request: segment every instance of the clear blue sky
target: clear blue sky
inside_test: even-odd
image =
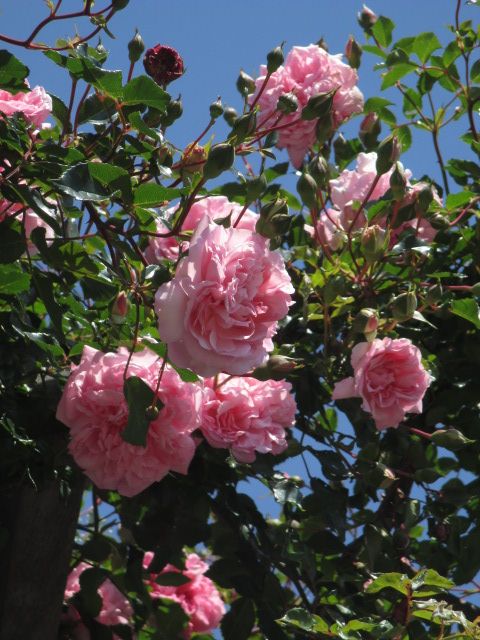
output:
[[[285,39],[286,52],[292,45],[305,45],[316,41],[322,36],[327,40],[331,53],[342,52],[350,33],[361,42],[363,36],[355,18],[363,3],[356,0],[246,0],[242,3],[229,0],[130,0],[129,6],[112,20],[111,28],[117,39],[103,38],[104,44],[111,52],[108,68],[128,69],[126,44],[137,26],[148,46],[163,43],[175,47],[183,57],[187,68],[185,76],[169,86],[173,95],[182,94],[185,116],[169,130],[169,138],[181,148],[192,141],[208,121],[208,106],[220,93],[225,104],[240,107],[240,99],[234,85],[240,68],[254,76],[267,52]],[[368,5],[377,13],[389,16],[397,25],[396,38],[424,31],[435,31],[443,42],[450,37],[445,27],[452,22],[456,0],[373,0]],[[44,0],[0,0],[0,31],[19,37],[23,36],[47,13]],[[65,99],[68,95],[69,87],[64,74],[40,54],[17,49],[16,53],[31,67],[31,85],[42,84],[50,91]],[[424,133],[419,145],[405,156],[404,161],[417,177],[432,170],[434,160],[430,142]],[[376,60],[365,54],[360,71],[360,87],[367,97],[378,93],[379,77],[371,70]],[[58,22],[52,31],[43,32],[45,40],[72,35],[76,26],[82,34],[90,26],[78,20],[74,23]],[[466,152],[450,134],[440,139],[446,157]],[[462,16],[478,21],[479,12],[477,7],[468,6],[463,2]],[[81,0],[63,0],[64,10],[78,10]],[[220,126],[216,127],[217,141],[221,138],[225,130]],[[95,0],[98,7],[108,4],[107,0]],[[398,99],[396,92],[392,90],[393,99]]]

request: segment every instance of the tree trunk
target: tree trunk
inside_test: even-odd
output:
[[[73,476],[70,495],[64,499],[60,494],[59,482],[55,480],[47,481],[38,491],[30,484],[25,483],[0,495],[0,517],[2,525],[8,536],[0,551],[0,639],[5,640],[56,640],[58,631],[63,596],[81,500],[84,480],[80,472],[76,471]]]

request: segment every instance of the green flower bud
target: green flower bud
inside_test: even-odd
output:
[[[308,171],[314,179],[319,187],[325,187],[328,181],[329,175],[329,169],[327,160],[323,156],[319,155],[311,160],[308,166]]]
[[[107,50],[104,46],[100,39],[95,49],[96,53],[97,53],[98,59],[99,62],[104,63],[107,58],[108,54]]]
[[[257,121],[257,117],[256,112],[252,111],[242,115],[235,120],[233,124],[231,134],[230,132],[229,138],[235,137],[237,143],[243,141],[254,133],[256,129]]]
[[[373,225],[366,228],[363,233],[361,239],[361,246],[362,252],[366,260],[370,264],[382,258],[385,254],[388,244],[388,232],[377,225]]]
[[[298,108],[298,100],[295,95],[291,92],[284,94],[279,98],[276,106],[276,110],[282,113],[287,115],[295,112]]]
[[[471,293],[475,296],[480,296],[480,282],[472,286]]]
[[[426,185],[418,193],[416,199],[416,208],[419,213],[425,213],[429,208],[434,198],[433,190],[431,185]]]
[[[235,151],[233,146],[228,143],[221,143],[211,147],[207,160],[204,166],[204,177],[207,179],[212,179],[217,177],[226,170],[230,169],[234,162],[235,158]]]
[[[466,445],[473,442],[473,441],[467,438],[459,430],[452,428],[444,429],[437,430],[432,433],[431,441],[440,446],[452,451],[458,450],[462,448]]]
[[[229,126],[233,126],[234,123],[238,116],[238,114],[236,110],[232,107],[227,107],[224,111],[223,116],[225,120]]]
[[[329,51],[328,43],[327,42],[323,36],[316,42],[317,46],[327,52]]]
[[[350,36],[345,48],[345,56],[347,59],[350,66],[355,69],[358,69],[360,65],[362,53],[362,49],[360,45],[356,41],[353,36]]]
[[[256,232],[265,237],[273,239],[286,233],[290,227],[291,219],[288,212],[288,206],[285,200],[278,199],[267,203],[261,209],[259,218],[256,224]]]
[[[276,131],[272,131],[265,137],[264,144],[264,148],[270,148],[276,146],[279,140],[279,133]]]
[[[267,55],[267,73],[270,74],[274,73],[284,62],[284,56],[282,48],[283,44],[281,46],[277,46],[271,51]]]
[[[265,203],[262,207],[260,211],[260,216],[266,219],[278,214],[288,215],[289,211],[288,206],[286,200],[282,199],[278,199]]]
[[[134,63],[138,61],[142,55],[145,49],[145,44],[140,34],[137,29],[133,38],[129,41],[128,46],[129,58],[130,62]]]
[[[215,102],[211,103],[210,108],[210,116],[212,120],[214,120],[221,116],[224,112],[224,110],[220,97]]]
[[[318,189],[317,184],[314,178],[307,173],[303,173],[300,177],[297,182],[296,188],[299,195],[302,201],[307,207],[311,209],[317,207],[317,193]]]
[[[113,0],[112,3],[112,8],[116,11],[126,8],[129,3],[130,0]]]
[[[251,94],[255,91],[255,80],[251,76],[247,74],[241,69],[238,78],[236,84],[237,89],[243,98]]]
[[[425,303],[430,306],[436,304],[442,300],[443,294],[443,289],[442,284],[438,283],[429,288],[425,296]]]
[[[330,139],[334,132],[333,117],[331,113],[324,118],[319,119],[316,125],[315,129],[317,141],[321,144]]]
[[[378,315],[376,310],[369,308],[363,308],[355,317],[352,324],[352,328],[355,333],[360,333],[366,335],[368,342],[374,339],[376,335],[378,326]]]
[[[152,421],[156,419],[158,417],[159,413],[159,409],[155,406],[149,406],[145,411],[145,416],[148,420]]]
[[[401,294],[394,299],[390,306],[391,312],[394,319],[401,322],[411,319],[417,307],[417,298],[413,292],[407,292],[402,294]]]
[[[398,201],[402,200],[405,196],[408,180],[403,167],[400,162],[396,162],[395,168],[390,177],[390,187],[392,191],[393,198]]]
[[[267,188],[267,183],[264,173],[254,178],[247,180],[245,185],[246,193],[246,201],[249,203],[260,198]]]
[[[331,113],[333,105],[333,101],[336,91],[335,89],[326,93],[314,95],[308,101],[306,105],[302,110],[301,117],[304,120],[312,120],[325,117]]]
[[[437,212],[429,215],[428,220],[433,228],[439,230],[445,229],[449,226],[449,222],[448,218]]]
[[[268,360],[253,372],[253,377],[261,381],[272,380],[282,380],[288,373],[296,368],[298,364],[295,359],[281,355],[272,355]]]
[[[344,134],[339,133],[336,137],[334,141],[333,146],[335,153],[335,159],[337,163],[343,160],[349,160],[351,155],[351,148],[343,135]]]
[[[183,106],[180,98],[176,100],[171,100],[168,104],[166,110],[166,114],[162,118],[162,125],[165,127],[171,126],[178,118],[180,118],[183,112]]]
[[[359,137],[366,148],[371,148],[376,146],[378,137],[381,131],[381,120],[375,112],[372,112],[367,114],[360,124]]]
[[[401,151],[401,146],[397,136],[391,135],[384,139],[379,145],[377,153],[376,169],[378,175],[382,175],[390,170],[394,163],[399,159]]]

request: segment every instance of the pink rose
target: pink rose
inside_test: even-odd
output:
[[[45,236],[47,241],[54,239],[54,233],[51,227],[31,209],[26,209],[25,212],[16,216],[21,223],[24,219],[25,232],[29,254],[34,255],[38,253],[37,247],[29,239],[33,230],[38,227],[44,228],[46,232]],[[13,215],[20,211],[23,207],[23,205],[19,203],[12,203],[4,199],[0,199],[0,224],[8,217]]]
[[[290,383],[283,381],[262,381],[249,377],[236,377],[224,382],[225,377],[220,376],[219,386],[215,388],[213,379],[207,381],[205,392],[201,430],[210,445],[214,447],[230,449],[235,458],[240,461],[249,463],[255,461],[255,452],[278,454],[287,448],[286,429],[292,427],[295,421],[296,406]]]
[[[276,107],[279,98],[284,94],[291,92],[296,96],[299,106],[296,112],[282,117],[280,124],[295,123],[290,127],[280,129],[278,147],[287,149],[292,163],[296,168],[301,165],[306,153],[316,140],[316,127],[318,120],[299,120],[301,111],[311,97],[336,90],[333,102],[333,124],[336,128],[353,114],[361,112],[363,108],[363,96],[356,85],[358,78],[356,71],[341,61],[341,54],[331,55],[318,45],[312,44],[306,47],[294,47],[288,54],[284,65],[272,74],[258,102],[261,113],[260,122],[265,122],[265,128],[272,126],[278,114]],[[265,79],[267,70],[264,64],[260,68],[260,75],[256,80],[256,92],[250,98],[250,103],[254,100]]]
[[[151,588],[151,597],[156,598],[166,598],[177,602],[189,617],[189,622],[184,636],[189,639],[192,633],[209,633],[218,627],[225,612],[225,606],[214,583],[204,575],[209,568],[208,564],[201,560],[197,554],[193,553],[187,556],[185,564],[185,570],[181,571],[174,566],[169,564],[158,574],[151,574],[147,583]],[[190,580],[181,586],[163,586],[154,581],[159,575],[170,572],[181,573]],[[144,557],[143,568],[148,569],[153,557],[152,552],[147,552]]]
[[[182,231],[188,231],[195,230],[199,223],[204,219],[211,221],[218,219],[225,218],[232,212],[231,222],[233,226],[242,210],[242,206],[237,203],[231,202],[224,196],[209,196],[195,202],[190,209],[182,226]],[[179,254],[179,241],[174,237],[156,237],[152,236],[145,252],[145,257],[150,264],[155,264],[165,259],[175,261]],[[248,208],[244,213],[237,228],[254,231],[258,215]],[[157,233],[169,232],[163,221],[157,220]],[[179,208],[174,207],[165,212],[172,218]]]
[[[164,370],[159,389],[159,398],[164,405],[157,418],[149,424],[146,447],[132,445],[124,441],[120,435],[127,423],[128,410],[123,391],[123,376],[129,353],[125,348],[121,348],[115,353],[103,353],[86,345],[79,366],[74,367],[66,385],[57,410],[57,419],[69,427],[71,438],[69,449],[76,462],[99,488],[116,490],[121,494],[129,497],[137,494],[153,483],[160,480],[170,471],[186,474],[195,450],[195,443],[190,434],[200,425],[200,415],[202,391],[198,385],[182,382],[178,374],[168,365]],[[155,390],[160,370],[160,359],[151,350],[145,350],[133,355],[130,362],[127,376],[139,376],[151,389]]]
[[[42,87],[37,86],[32,90],[26,93],[22,93],[12,94],[5,90],[0,90],[0,111],[8,117],[19,112],[24,115],[27,121],[39,128],[50,114],[52,110],[52,100]]]
[[[267,241],[261,236],[244,229],[227,228],[214,224],[201,223],[192,239],[188,256],[180,261],[174,279],[160,287],[155,296],[155,307],[161,339],[169,345],[169,356],[178,366],[190,368],[202,376],[211,376],[223,371],[237,375],[244,374],[263,362],[267,353],[273,349],[272,338],[276,331],[277,321],[286,316],[294,290],[280,253],[269,250]]]
[[[422,413],[422,400],[431,379],[421,362],[421,352],[410,340],[385,338],[381,340],[377,339],[370,343],[365,342],[357,344],[352,350],[351,363],[354,370],[354,375],[335,384],[332,396],[334,400],[356,397],[362,397],[362,408],[371,414],[379,430],[389,427],[397,427],[404,418],[406,413]]]
[[[129,624],[130,619],[133,614],[133,610],[128,599],[124,596],[114,584],[107,578],[98,589],[98,593],[102,599],[102,606],[99,615],[94,619],[106,626],[125,625]],[[64,599],[67,603],[80,589],[80,577],[83,572],[91,567],[86,563],[81,561],[69,574],[65,590]],[[68,610],[67,618],[63,621],[75,624],[75,638],[89,640],[90,636],[88,629],[82,624],[80,616],[74,607],[70,606]],[[119,637],[115,635],[112,637],[116,640]]]

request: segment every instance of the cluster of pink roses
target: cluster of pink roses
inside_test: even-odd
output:
[[[128,406],[124,397],[124,374],[129,355],[126,349],[120,348],[118,352],[105,354],[90,347],[85,347],[80,364],[72,370],[57,410],[57,418],[69,427],[71,436],[69,449],[76,462],[99,488],[116,490],[126,496],[136,495],[154,482],[159,481],[170,471],[186,474],[198,441],[192,434],[198,428],[214,447],[228,448],[241,461],[253,462],[256,452],[278,454],[286,447],[285,430],[293,425],[296,407],[287,382],[262,382],[249,378],[227,380],[216,389],[214,381],[185,383],[169,364],[164,369],[158,389],[158,396],[163,405],[156,418],[149,424],[146,447],[129,444],[123,440],[121,434],[128,421]],[[138,376],[154,390],[160,374],[161,360],[151,351],[146,349],[131,356],[126,376]]]
[[[164,598],[169,599],[179,604],[187,615],[189,620],[184,636],[187,640],[194,633],[209,633],[219,626],[221,620],[225,613],[225,606],[218,590],[213,582],[204,575],[208,570],[209,566],[196,553],[191,553],[185,559],[185,569],[181,571],[173,565],[167,564],[159,574],[150,573],[146,584],[151,588],[150,594],[152,598]],[[173,573],[180,573],[188,579],[187,583],[176,586],[164,586],[155,581],[160,574]],[[153,558],[153,553],[147,552],[144,557],[143,566],[147,572]]]
[[[366,217],[363,211],[358,215],[356,206],[363,202],[368,195],[368,202],[377,200],[384,196],[390,187],[390,178],[394,168],[379,177],[374,189],[370,193],[370,189],[377,176],[376,165],[377,155],[374,151],[369,153],[359,153],[355,170],[345,170],[335,179],[329,180],[332,207],[327,209],[320,214],[317,225],[317,231],[321,241],[335,251],[342,246],[345,235],[362,227],[366,224]],[[392,231],[390,241],[391,247],[403,231],[409,227],[413,229],[418,238],[426,242],[432,242],[437,232],[424,217],[419,217],[404,222]],[[404,171],[407,179],[407,193],[398,206],[401,208],[413,203],[418,194],[427,184],[420,182],[413,185],[409,182],[411,173],[408,169]],[[437,203],[441,204],[441,200],[433,188],[433,195]],[[385,224],[385,218],[381,218],[378,224]]]
[[[363,96],[356,85],[358,78],[356,71],[341,61],[342,54],[332,55],[319,46],[312,44],[306,47],[295,46],[288,54],[284,65],[279,67],[269,78],[266,86],[257,102],[266,128],[274,125],[275,118],[281,115],[277,110],[277,103],[282,94],[293,93],[298,101],[298,110],[280,118],[282,127],[279,131],[278,147],[287,149],[292,164],[297,168],[301,165],[305,155],[317,140],[316,129],[318,120],[299,120],[301,111],[306,105],[309,99],[317,95],[335,91],[332,109],[332,124],[334,129],[355,113],[360,113],[363,108]],[[260,76],[256,79],[256,91],[250,98],[251,103],[257,99],[257,95],[265,80],[267,73],[267,66],[260,66]]]
[[[19,113],[23,114],[26,120],[37,128],[41,126],[51,113],[52,109],[52,100],[43,87],[37,86],[32,90],[25,93],[21,92],[13,94],[5,90],[0,90],[0,113],[9,116]]]

